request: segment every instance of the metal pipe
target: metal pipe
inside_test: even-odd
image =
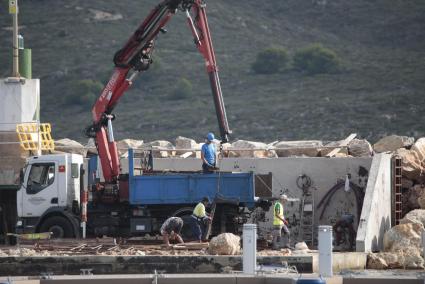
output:
[[[12,2],[14,1],[9,1],[9,5],[16,5],[14,9],[15,10],[10,9],[10,13],[12,14],[13,22],[13,77],[20,77],[19,70],[19,56],[18,35],[18,0],[13,0],[16,2],[14,3]]]

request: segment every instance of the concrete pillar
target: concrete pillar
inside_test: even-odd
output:
[[[256,264],[257,258],[256,260],[257,242],[257,224],[244,224],[243,227],[243,274],[255,274],[256,270]]]
[[[0,79],[0,99],[2,103],[0,105],[0,131],[15,131],[17,124],[25,122],[38,122],[40,117],[39,113],[40,103],[40,80],[38,79],[11,81],[7,79]]]
[[[40,83],[39,79],[25,80],[0,79],[0,162],[0,184],[14,184],[19,176],[19,170],[23,165],[27,154],[21,149],[16,131],[16,125],[25,122],[39,122],[40,94]]]
[[[324,277],[332,277],[333,275],[332,266],[333,268],[332,257],[332,226],[319,226],[318,238],[319,260],[319,273]]]

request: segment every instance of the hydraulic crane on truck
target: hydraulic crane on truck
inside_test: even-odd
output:
[[[144,174],[135,176],[133,149],[128,150],[128,173],[121,172],[120,164],[112,127],[113,110],[120,98],[129,87],[137,74],[146,71],[152,63],[152,54],[158,34],[162,31],[172,16],[179,10],[184,11],[197,47],[205,59],[206,68],[209,75],[220,131],[222,143],[226,142],[230,133],[228,125],[219,81],[218,72],[205,12],[205,4],[200,0],[164,0],[155,7],[122,48],[114,56],[115,69],[111,77],[92,109],[93,123],[87,130],[87,134],[95,139],[105,182],[99,182],[97,157],[92,157],[88,160],[77,154],[63,154],[36,156],[29,159],[22,177],[22,187],[17,192],[18,218],[16,228],[16,233],[53,232],[53,237],[65,237],[92,236],[114,236],[127,237],[158,232],[163,221],[171,215],[189,219],[194,205],[205,196],[216,199],[216,218],[211,230],[212,234],[222,231],[238,232],[241,224],[245,223],[252,211],[266,203],[255,195],[254,173],[212,173],[208,175],[196,173]]]
[[[120,174],[119,158],[116,143],[114,139],[112,123],[115,117],[112,111],[125,91],[130,87],[137,74],[146,71],[153,62],[152,55],[159,32],[165,33],[164,27],[178,10],[183,11],[186,15],[189,26],[194,38],[195,45],[204,58],[207,72],[209,76],[220,131],[221,143],[227,142],[230,133],[218,73],[218,69],[207,20],[205,3],[201,0],[164,0],[154,8],[122,48],[115,53],[114,60],[115,67],[112,75],[92,109],[93,124],[86,131],[89,136],[95,138],[97,148],[105,181],[105,187],[111,187],[116,188]]]

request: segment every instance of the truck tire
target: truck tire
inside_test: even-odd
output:
[[[70,238],[74,237],[74,234],[73,229],[71,224],[66,218],[59,216],[48,217],[45,221],[44,220],[40,227],[39,232],[52,232],[52,238]]]

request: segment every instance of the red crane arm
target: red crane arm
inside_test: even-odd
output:
[[[186,12],[188,23],[194,37],[196,46],[204,58],[207,71],[210,80],[210,84],[214,101],[216,113],[219,125],[221,139],[221,143],[225,143],[228,142],[228,136],[231,132],[229,128],[222,93],[220,82],[218,74],[218,69],[208,24],[206,13],[206,4],[201,0],[194,0],[191,10],[195,17],[194,16],[195,22],[191,18],[188,9]]]
[[[204,3],[200,0],[164,0],[154,8],[121,49],[115,53],[114,58],[115,69],[110,79],[92,109],[93,124],[86,129],[87,136],[95,138],[96,144],[101,162],[104,178],[107,183],[116,183],[120,172],[119,156],[113,134],[112,121],[115,117],[111,113],[118,101],[131,84],[136,74],[147,70],[152,62],[151,56],[156,38],[175,12],[179,9],[185,11],[188,17],[188,21],[196,42],[197,48],[204,57],[213,95],[221,135],[222,143],[227,142],[230,131],[228,125],[221,90],[217,66],[206,16]],[[195,16],[195,21],[191,20],[190,9]],[[135,72],[128,77],[130,70]]]

